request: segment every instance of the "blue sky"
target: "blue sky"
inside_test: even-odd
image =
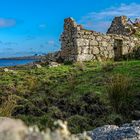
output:
[[[125,15],[132,18],[140,17],[140,1],[138,0],[85,0],[71,0],[69,1],[63,0],[8,0],[1,0],[0,3],[0,57],[23,56],[27,55],[40,54],[46,53],[60,49],[60,44],[59,39],[60,35],[63,30],[63,24],[64,18],[69,17],[73,17],[79,24],[83,24],[85,28],[95,30],[101,32],[105,32],[114,16]]]

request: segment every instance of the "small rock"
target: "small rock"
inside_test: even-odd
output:
[[[49,67],[57,67],[61,65],[62,64],[60,64],[56,62],[50,62],[49,65]]]
[[[5,68],[4,71],[5,72],[10,72],[14,74],[16,74],[16,71],[8,69],[9,68]]]
[[[41,68],[43,67],[39,64],[35,64],[35,65],[37,68]]]
[[[4,68],[4,72],[9,72],[9,69],[8,68]]]

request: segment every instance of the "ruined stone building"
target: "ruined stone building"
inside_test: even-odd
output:
[[[140,39],[134,36],[129,36],[128,34],[128,30],[126,27],[127,21],[127,17],[123,16],[119,17],[115,17],[110,27],[107,32],[107,34],[98,33],[94,31],[90,30],[87,30],[82,27],[82,25],[78,25],[74,20],[73,18],[69,18],[65,19],[64,24],[64,30],[61,36],[61,50],[60,54],[62,59],[65,61],[85,61],[96,60],[101,61],[103,60],[114,59],[118,60],[124,56],[128,56],[129,54],[133,53],[135,49],[139,46],[140,46]]]

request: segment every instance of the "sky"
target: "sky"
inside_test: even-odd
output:
[[[115,16],[125,15],[133,19],[140,17],[140,0],[81,0],[72,0],[68,1],[64,0],[0,0],[0,57],[27,56],[37,54],[45,54],[49,52],[53,52],[59,50],[61,47],[59,40],[61,34],[63,30],[64,18],[71,17],[75,19],[78,24],[82,24],[85,28],[105,33],[107,29],[110,25],[113,18]]]

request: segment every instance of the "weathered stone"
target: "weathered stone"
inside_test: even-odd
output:
[[[58,121],[54,123],[59,127],[56,130],[52,131],[49,129],[48,129],[44,132],[40,132],[39,128],[37,126],[28,128],[22,121],[18,120],[11,119],[9,118],[1,117],[0,120],[0,140],[140,140],[140,120],[134,121],[131,122],[133,123],[126,123],[119,127],[115,125],[107,125],[100,127],[97,128],[91,131],[86,132],[82,134],[78,134],[72,135],[68,130],[67,123],[65,122],[64,124],[62,121]]]
[[[93,53],[94,54],[99,54],[99,52],[100,52],[98,47],[93,47],[93,51],[92,49]]]
[[[134,42],[130,43],[130,46],[133,48],[136,46]]]
[[[86,54],[81,54],[83,55],[78,55],[77,57],[77,61],[84,61],[82,60],[88,61],[92,60],[94,57],[92,55]]]
[[[133,53],[135,49],[140,43],[140,39],[139,39],[135,37],[126,35],[127,34],[126,27],[125,29],[127,19],[124,15],[120,17],[115,17],[111,25],[111,26],[108,30],[107,34],[98,33],[94,31],[85,29],[80,25],[77,24],[74,20],[74,19],[69,18],[65,20],[64,27],[64,31],[61,36],[61,57],[64,61],[69,60],[78,61],[78,60],[82,61],[97,60],[104,59],[102,60],[113,59],[115,58],[119,59],[119,57],[123,57],[123,55],[128,56],[128,53]],[[96,57],[92,57],[96,55]],[[87,56],[88,58],[85,57]]]
[[[98,45],[98,41],[94,40],[91,40],[90,43],[91,46],[97,46]]]
[[[80,47],[77,48],[77,53],[80,54],[82,53],[82,48]]]
[[[84,45],[87,46],[89,45],[89,40],[85,39],[84,40]]]
[[[102,42],[102,46],[103,46],[107,47],[108,45],[108,43],[104,41]]]
[[[84,40],[85,39],[77,39],[77,46],[84,46],[85,45]]]
[[[89,52],[89,48],[88,47],[84,47],[82,50],[83,55],[84,54],[88,54]]]
[[[125,46],[123,48],[123,55],[128,54],[129,50],[128,52],[128,48],[129,47]]]
[[[23,140],[23,139],[25,136],[27,132],[27,128],[22,121],[18,120],[14,120],[9,118],[0,118],[0,140]]]
[[[41,68],[43,67],[39,64],[35,64],[35,65],[37,68]]]
[[[49,65],[49,67],[56,67],[60,66],[60,64],[56,62],[50,62]]]
[[[127,22],[127,17],[125,16],[121,16],[119,17],[115,17],[110,27],[107,32],[109,34],[115,34],[124,35],[128,34],[128,32],[126,28],[125,27],[125,26]]]
[[[99,36],[95,39],[98,41],[102,41],[102,36]]]
[[[111,59],[113,58],[113,53],[111,51],[108,55],[108,58]]]
[[[120,127],[113,125],[108,125],[94,129],[94,130],[87,133],[93,140],[129,140],[127,139],[132,140],[139,140],[140,138],[140,121],[133,121],[133,122],[129,124],[125,124]]]
[[[107,50],[105,51],[104,52],[104,56],[107,57],[109,53]]]

